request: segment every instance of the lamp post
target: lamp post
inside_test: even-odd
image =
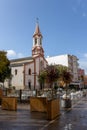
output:
[[[36,78],[37,74],[38,73],[34,72],[33,71],[32,76],[34,76],[34,89],[35,91],[36,82]]]

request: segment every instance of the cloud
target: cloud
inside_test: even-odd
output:
[[[7,50],[7,56],[10,57],[15,57],[16,56],[16,52],[13,50]]]
[[[17,53],[13,50],[7,50],[7,57],[10,59],[18,58],[22,58],[23,56],[23,54],[21,53]]]

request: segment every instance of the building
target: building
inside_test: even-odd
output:
[[[85,75],[84,78],[84,86],[87,90],[87,75]]]
[[[55,65],[60,65],[67,66],[69,71],[73,76],[73,82],[77,82],[78,80],[78,66],[79,66],[78,62],[78,58],[77,57],[73,55],[66,54],[64,55],[60,55],[51,57],[47,57],[46,60],[47,60],[49,65],[52,65],[50,64]]]
[[[50,57],[45,58],[44,55],[44,50],[42,46],[42,41],[43,37],[40,31],[39,25],[37,22],[36,25],[35,31],[33,35],[32,52],[32,56],[23,58],[15,59],[14,59],[10,61],[11,72],[12,76],[10,81],[9,84],[9,85],[13,86],[17,89],[40,89],[40,86],[38,80],[38,76],[41,70],[43,70],[48,64],[51,65],[51,64],[54,65],[60,65],[58,64],[62,65],[67,66],[69,71],[73,76],[73,80],[72,82],[74,83],[79,81],[78,68],[79,64],[78,63],[78,58],[76,56],[67,54],[63,55],[61,55]],[[7,84],[6,86],[8,86]]]
[[[82,79],[83,77],[84,79],[85,73],[84,69],[79,68],[78,70],[78,74],[79,80],[84,80]]]
[[[14,86],[17,89],[39,89],[40,87],[38,80],[38,76],[41,70],[47,66],[47,62],[44,56],[44,50],[42,46],[42,39],[43,37],[40,31],[40,29],[38,23],[36,23],[36,26],[35,31],[33,35],[33,42],[32,51],[32,55],[31,57],[27,57],[18,59],[14,59],[10,61],[11,72],[12,76],[10,84],[12,85],[10,86]]]

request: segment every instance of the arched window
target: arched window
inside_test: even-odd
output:
[[[31,81],[29,81],[28,84],[29,89],[31,89]]]
[[[37,38],[35,38],[35,46],[37,43]]]
[[[29,68],[28,74],[31,75],[31,69]]]
[[[17,69],[15,69],[15,75],[17,75]]]

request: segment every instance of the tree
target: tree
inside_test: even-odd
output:
[[[68,84],[72,81],[72,77],[71,73],[64,70],[61,76],[62,80],[67,84]]]
[[[45,71],[41,71],[39,75],[38,76],[38,81],[40,84],[41,89],[45,87],[44,86],[46,78],[46,72]]]
[[[68,71],[68,67],[61,65],[57,65],[57,68],[59,72],[58,85],[62,87],[64,86],[64,82],[62,76],[62,75],[64,71]]]
[[[59,72],[56,66],[52,65],[48,65],[45,70],[46,72],[46,80],[48,84],[49,82],[50,88],[52,88],[54,82],[58,80],[59,76]]]
[[[57,68],[59,72],[59,76],[60,75],[64,72],[62,71],[67,71],[68,69],[68,67],[61,65],[57,65]]]
[[[7,56],[7,52],[3,51],[0,51],[0,82],[4,83],[5,79],[10,77],[11,73],[10,66],[10,62],[7,57],[6,54]]]
[[[60,77],[63,82],[64,82],[66,91],[66,96],[67,94],[68,86],[72,80],[72,76],[71,73],[65,70],[63,70],[61,76]]]
[[[68,86],[72,80],[72,76],[71,73],[66,70],[63,70],[61,75],[60,76],[62,81],[64,82],[65,86],[66,95],[64,100],[63,100],[65,103],[64,102],[65,106],[63,107],[67,108],[71,108],[71,99],[69,98],[67,98],[67,94]]]
[[[49,84],[50,88],[52,88],[54,82],[58,80],[59,74],[57,67],[52,65],[48,65],[42,72],[41,70],[39,77],[38,75],[38,80],[40,84],[40,86],[43,86],[44,88],[44,84],[45,82]]]

